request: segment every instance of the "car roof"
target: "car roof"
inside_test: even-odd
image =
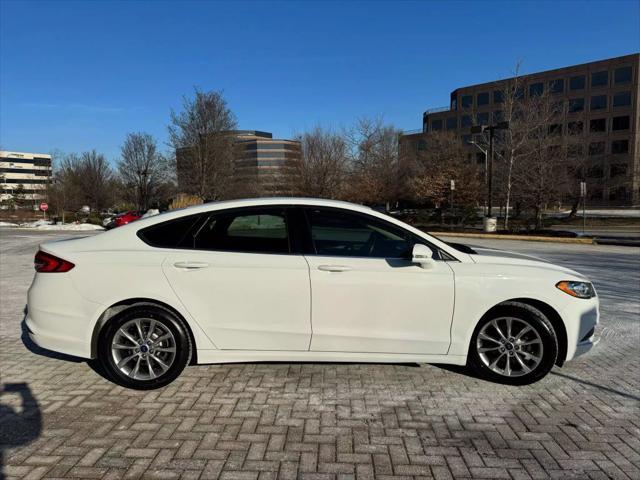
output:
[[[374,211],[369,207],[349,202],[337,200],[303,197],[267,197],[263,198],[250,198],[210,202],[202,204],[169,211],[162,214],[164,218],[168,219],[170,214],[176,213],[175,217],[222,209],[226,209],[257,206],[282,205],[299,205],[318,206],[340,208],[372,213]],[[158,218],[156,216],[150,218]]]

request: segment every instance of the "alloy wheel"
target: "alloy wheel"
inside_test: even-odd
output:
[[[176,340],[170,329],[160,321],[149,318],[136,318],[126,322],[115,332],[111,345],[111,354],[115,365],[125,375],[135,380],[153,380],[162,376],[169,370],[176,357]]]
[[[477,352],[483,364],[493,372],[506,377],[517,377],[525,375],[531,372],[541,363],[544,351],[541,335],[533,325],[524,319],[511,317],[501,317],[492,320],[484,325],[478,334],[476,344]]]

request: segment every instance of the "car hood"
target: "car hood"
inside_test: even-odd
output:
[[[564,273],[576,279],[590,281],[586,276],[568,268],[551,263],[545,259],[515,252],[474,246],[473,249],[475,253],[469,255],[475,263],[482,264],[507,265],[525,266],[532,267]]]

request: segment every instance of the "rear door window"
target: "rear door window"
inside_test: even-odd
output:
[[[200,250],[277,254],[290,254],[289,237],[286,210],[282,208],[259,208],[257,209],[245,209],[229,212],[212,213],[207,220],[194,236],[193,248]]]

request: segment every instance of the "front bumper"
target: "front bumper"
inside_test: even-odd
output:
[[[567,354],[565,360],[569,361],[589,351],[598,343],[599,339],[595,333],[596,326],[599,324],[599,301],[598,296],[590,299],[571,299],[569,305],[561,312],[561,316],[564,320],[567,332]]]

